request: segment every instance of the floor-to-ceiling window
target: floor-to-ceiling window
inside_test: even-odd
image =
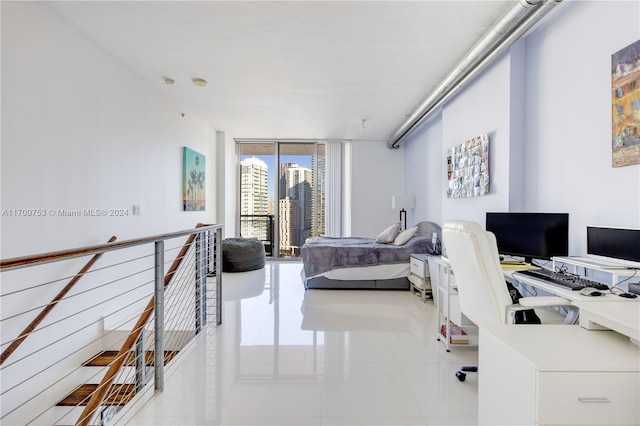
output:
[[[240,235],[245,238],[255,237],[263,241],[268,256],[281,257],[299,257],[300,248],[310,237],[324,234],[325,196],[324,188],[325,176],[325,148],[323,143],[313,142],[238,142],[239,165]]]

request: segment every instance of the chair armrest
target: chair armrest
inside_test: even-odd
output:
[[[518,311],[526,310],[534,308],[551,307],[561,307],[570,309],[564,324],[570,325],[576,323],[578,316],[577,317],[578,308],[572,304],[570,300],[561,297],[551,296],[545,296],[543,297],[526,297],[520,298],[518,304],[507,305],[505,311],[505,324],[515,324],[515,313]]]
[[[570,300],[561,297],[553,296],[544,296],[540,297],[524,297],[519,299],[519,305],[524,306],[529,308],[542,307],[565,306],[573,306]]]

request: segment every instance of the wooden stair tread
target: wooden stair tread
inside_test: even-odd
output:
[[[110,387],[105,399],[101,405],[110,406],[125,406],[135,395],[135,385],[131,384],[115,384]],[[55,405],[58,406],[86,406],[92,395],[97,389],[99,385],[97,384],[85,384],[80,386]]]
[[[119,351],[102,351],[81,365],[86,366],[96,366],[100,367],[109,366],[115,359]],[[129,352],[126,356],[123,366],[135,366],[135,357],[134,352]],[[147,351],[145,354],[145,364],[148,366],[154,366],[154,351]],[[179,351],[164,351],[164,363],[165,365],[173,359],[177,355]]]

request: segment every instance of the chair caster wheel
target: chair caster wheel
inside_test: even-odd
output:
[[[465,373],[461,371],[457,371],[455,375],[457,375],[456,376],[460,382],[464,382],[466,378],[466,374]]]

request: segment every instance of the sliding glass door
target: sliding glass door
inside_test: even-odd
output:
[[[256,237],[264,242],[268,257],[294,258],[300,256],[300,248],[310,237],[324,234],[324,216],[325,194],[324,189],[325,163],[324,144],[313,142],[238,142],[238,149],[240,164],[240,236],[245,237]]]

